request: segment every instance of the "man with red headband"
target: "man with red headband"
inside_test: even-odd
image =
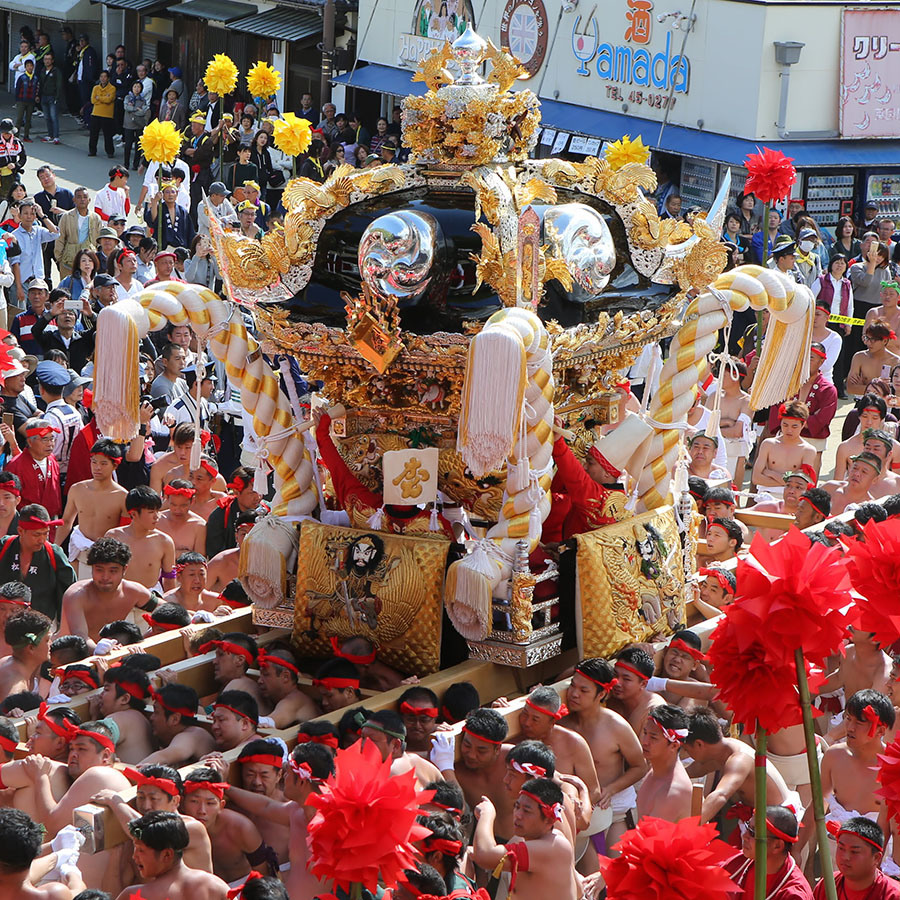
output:
[[[197,723],[199,700],[196,690],[188,685],[174,683],[162,685],[159,690],[150,692],[153,709],[149,719],[154,738],[159,748],[145,758],[144,762],[179,767],[196,761],[215,750],[215,742],[209,731]]]
[[[722,608],[733,602],[736,590],[736,582],[734,573],[719,566],[701,567],[698,571],[698,576],[702,579],[697,586],[698,595],[695,599],[699,610],[708,618],[718,616]]]
[[[57,542],[61,543],[71,534],[69,546],[69,558],[77,567],[78,577],[83,580],[91,577],[90,567],[86,561],[90,546],[112,529],[120,526],[126,515],[127,490],[113,479],[123,457],[121,446],[107,438],[101,438],[91,447],[91,480],[79,482],[69,487],[63,521],[57,533]]]
[[[692,783],[680,759],[680,752],[687,736],[689,720],[685,711],[679,706],[666,704],[652,709],[645,720],[640,740],[644,758],[651,768],[642,782],[637,797],[637,819],[652,816],[675,822],[692,815]]]
[[[403,675],[377,658],[376,646],[367,638],[358,635],[341,639],[335,638],[330,639],[335,656],[353,664],[359,673],[361,686],[380,692],[391,690],[402,685],[405,680]]]
[[[765,439],[760,445],[753,471],[752,480],[754,485],[779,496],[783,489],[783,476],[786,471],[800,471],[803,464],[816,468],[817,462],[817,453],[813,445],[802,438],[801,434],[809,417],[809,406],[800,400],[792,400],[780,405],[778,412],[778,419],[780,430],[775,436]]]
[[[431,689],[423,685],[413,685],[405,690],[398,699],[397,708],[406,729],[407,738],[406,743],[408,751],[416,753],[426,759],[430,758],[433,746],[432,737],[436,732],[441,712],[438,697]]]
[[[222,599],[220,594],[207,589],[207,560],[201,553],[191,551],[182,553],[177,557],[175,566],[177,587],[163,596],[165,602],[177,604],[192,612],[203,610],[214,612],[222,606]]]
[[[40,504],[46,509],[52,519],[58,518],[62,512],[61,487],[59,465],[53,454],[54,440],[59,430],[54,422],[48,419],[34,417],[27,420],[24,426],[25,448],[6,465],[6,470],[16,475],[20,479],[22,495],[21,504]]]
[[[534,778],[525,782],[515,802],[513,817],[514,837],[504,844],[495,838],[494,827],[497,813],[493,803],[486,795],[475,807],[477,822],[473,842],[475,863],[490,872],[502,863],[503,869],[511,874],[510,895],[520,900],[546,900],[549,896],[562,900],[576,900],[580,895],[574,872],[574,858],[572,844],[556,827],[562,816],[563,792],[556,783],[547,778]]]
[[[607,660],[590,657],[577,663],[564,698],[570,713],[559,722],[579,734],[588,742],[602,794],[592,811],[590,827],[578,838],[591,837],[597,850],[608,852],[627,828],[626,814],[634,802],[634,786],[648,770],[636,732],[622,715],[607,707],[612,691],[618,684],[618,673]],[[596,854],[584,852],[587,841],[576,850],[576,857],[581,857],[578,868],[583,875],[596,871]]]
[[[129,196],[128,171],[121,166],[113,166],[108,173],[108,184],[96,192],[94,200],[94,211],[105,223],[114,216],[118,215],[127,217],[131,209],[131,204]]]
[[[116,251],[114,255],[115,278],[116,282],[115,288],[117,300],[127,299],[140,293],[144,288],[143,283],[137,278],[138,258],[134,250],[126,247]]]
[[[835,842],[834,860],[838,871],[835,875],[835,885],[838,898],[864,898],[868,900],[898,900],[900,896],[900,885],[881,870],[885,852],[885,835],[880,826],[866,817],[852,817],[840,825],[832,836]],[[820,879],[813,893],[814,900],[826,900],[825,884]]]
[[[273,709],[269,716],[273,721],[276,728],[283,729],[305,720],[314,718],[320,714],[313,699],[299,689],[298,682],[300,671],[296,658],[287,650],[278,649],[270,652],[260,649],[258,657],[259,678],[258,685],[262,696]]]
[[[190,472],[190,480],[195,491],[191,506],[192,511],[198,515],[206,522],[217,505],[217,501],[225,497],[225,492],[215,489],[220,478],[218,465],[212,457],[205,454],[201,456],[200,466]]]
[[[16,535],[18,518],[17,508],[21,500],[21,484],[17,476],[4,470],[0,470],[0,537],[7,535]]]
[[[207,576],[209,590],[221,593],[227,585],[239,577],[239,562],[240,548],[246,535],[251,531],[258,518],[263,514],[263,510],[259,507],[250,511],[238,513],[235,522],[235,531],[236,547],[222,551],[209,561]]]
[[[822,795],[827,804],[826,820],[840,826],[849,819],[861,816],[876,822],[884,801],[877,795],[879,765],[877,756],[885,750],[884,735],[895,725],[895,713],[893,705],[886,695],[876,690],[866,689],[855,692],[846,703],[843,717],[846,730],[845,739],[828,747],[821,760]],[[812,808],[804,816],[804,831],[801,835],[800,849],[810,840],[815,829]]]
[[[28,691],[36,691],[40,686],[40,669],[49,659],[49,647],[53,622],[49,618],[39,612],[29,609],[24,609],[8,619],[4,627],[4,640],[12,649],[12,655],[0,661],[0,696],[7,697],[12,694]]]
[[[150,696],[149,675],[134,666],[121,665],[107,670],[104,674],[102,691],[96,702],[100,716],[107,720],[112,720],[118,726],[120,735],[116,750],[118,759],[125,763],[136,764],[142,761],[153,751],[152,729],[143,711]]]
[[[788,807],[771,805],[766,808],[766,900],[812,900],[813,894],[810,886],[792,855],[797,844],[799,827],[796,815]],[[737,900],[753,900],[755,879],[755,821],[751,820],[741,824],[741,852],[725,864],[725,869],[739,887],[739,891],[733,895]]]
[[[231,493],[219,501],[217,507],[210,515],[207,521],[205,549],[207,558],[211,559],[223,550],[237,547],[236,535],[237,517],[239,513],[257,509],[263,497],[254,487],[255,468],[242,466],[233,472],[227,486]]]
[[[807,490],[801,495],[795,515],[794,523],[799,529],[803,530],[828,519],[831,514],[831,496],[822,488],[815,487]]]
[[[236,690],[248,693],[256,699],[267,710],[271,707],[263,701],[260,685],[247,674],[249,668],[256,668],[258,651],[256,640],[250,635],[241,632],[225,633],[221,639],[202,645],[200,649],[203,653],[214,651],[213,671],[214,679],[221,690],[229,691]]]
[[[189,552],[204,553],[206,544],[206,523],[204,519],[191,510],[196,491],[192,483],[186,479],[175,478],[163,487],[164,508],[160,516],[158,525],[159,529],[170,536],[175,544],[176,556]]]
[[[803,465],[799,471],[788,471],[784,473],[783,478],[784,485],[782,498],[760,502],[753,507],[753,512],[769,512],[784,515],[796,515],[799,508],[801,495],[810,487],[816,488],[818,478],[815,468],[809,465]],[[783,536],[784,530],[776,528],[760,528],[759,532],[766,540],[770,542]]]
[[[17,526],[18,536],[6,537],[0,547],[0,583],[16,580],[26,584],[32,591],[32,607],[55,621],[59,621],[61,612],[63,596],[75,580],[75,573],[59,545],[50,543],[50,532],[53,525],[45,508],[37,504],[27,504],[20,508]]]

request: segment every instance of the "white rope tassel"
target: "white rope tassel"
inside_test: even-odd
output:
[[[367,521],[367,525],[374,530],[378,531],[382,530],[385,511],[384,504],[373,513]]]
[[[239,557],[239,577],[248,595],[254,604],[271,609],[283,602],[286,596],[287,574],[294,567],[298,548],[298,532],[295,526],[281,517],[270,515],[259,520],[243,540]]]
[[[523,400],[526,375],[526,357],[522,339],[516,331],[503,327],[495,327],[481,332],[472,339],[469,352],[459,423],[457,447],[467,465],[476,477],[501,467],[511,452],[518,433],[523,410]]]
[[[194,438],[191,449],[189,465],[190,471],[194,471],[200,467],[202,451],[202,446],[200,422],[200,415],[202,399],[202,377],[205,372],[203,365],[205,358],[205,342],[200,346],[197,360],[195,366],[195,374],[197,389],[197,393],[193,418]]]
[[[101,433],[115,440],[128,442],[137,433],[139,425],[139,321],[147,322],[147,315],[135,301],[120,301],[100,311],[97,324],[97,346],[103,350],[95,355],[94,392],[93,408]]]

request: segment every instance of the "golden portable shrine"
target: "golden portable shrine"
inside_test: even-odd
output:
[[[408,164],[358,170],[343,164],[323,183],[293,178],[284,190],[285,223],[256,241],[209,223],[227,299],[197,286],[164,283],[102,312],[95,410],[104,435],[130,437],[138,408],[132,385],[113,387],[136,353],[137,337],[168,322],[189,322],[207,350],[223,361],[258,437],[258,475],[274,474],[273,513],[255,527],[241,549],[241,572],[258,624],[293,628],[294,640],[306,655],[328,655],[329,639],[363,635],[387,663],[422,675],[439,669],[443,611],[477,658],[523,667],[560,653],[566,608],[581,655],[609,655],[627,643],[666,634],[684,620],[686,583],[694,568],[694,535],[682,433],[719,332],[735,309],[770,309],[771,317],[752,400],[756,406],[781,401],[804,378],[805,354],[777,352],[810,339],[812,301],[772,271],[749,265],[723,274],[727,254],[720,240],[728,182],[710,211],[690,224],[659,217],[649,194],[657,185],[643,144],[625,137],[583,162],[531,158],[540,128],[540,103],[531,91],[512,89],[521,70],[514,58],[469,30],[422,61],[417,76],[428,92],[403,103],[403,144],[411,150]],[[576,536],[566,553],[577,560],[562,598],[557,563],[537,551],[552,504],[555,442],[561,434],[579,457],[596,445],[624,484],[598,512],[608,524]],[[620,382],[645,347],[672,337],[657,389],[638,412],[626,412]],[[314,388],[312,420],[290,375],[291,359]],[[261,339],[249,335],[239,310],[251,312]]]

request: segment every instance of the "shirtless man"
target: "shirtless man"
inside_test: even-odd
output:
[[[189,844],[189,834],[183,818],[174,812],[154,810],[132,821],[128,825],[134,846],[133,853],[134,865],[144,883],[126,888],[119,896],[118,900],[128,900],[138,896],[151,900],[227,900],[228,884],[216,875],[188,867],[181,858]]]
[[[895,280],[881,282],[881,288],[880,295],[881,305],[868,309],[865,320],[865,327],[878,320],[884,320],[890,329],[896,334],[900,328],[900,308],[897,303],[900,299],[900,284]],[[900,353],[900,341],[896,336],[888,340],[886,349],[895,354]]]
[[[237,760],[240,770],[240,786],[244,790],[279,803],[287,802],[282,786],[282,773],[284,758],[282,746],[273,739],[259,739],[248,742],[241,750]],[[265,816],[254,816],[250,811],[250,816],[258,827],[265,843],[273,849],[282,865],[288,861],[290,849],[290,830],[288,822],[274,821]],[[234,798],[230,796],[230,800],[234,804]]]
[[[13,649],[6,643],[3,633],[6,623],[10,617],[19,612],[30,607],[31,603],[31,587],[19,581],[11,581],[0,586],[0,659],[11,655]],[[6,493],[0,489],[0,496]]]
[[[62,607],[61,632],[80,635],[86,639],[91,651],[100,637],[100,630],[106,623],[125,619],[134,608],[148,613],[155,607],[156,601],[145,586],[135,581],[125,580],[124,576],[132,556],[132,550],[124,543],[110,535],[95,542],[88,552],[87,561],[91,568],[91,580],[76,582],[64,593]]]
[[[101,717],[114,720],[119,729],[120,739],[116,747],[117,756],[123,763],[136,764],[144,760],[152,750],[152,733],[150,725],[143,712],[149,692],[149,678],[146,673],[134,667],[119,666],[107,670],[104,674],[104,686],[99,696],[99,713]]]
[[[436,732],[440,710],[440,703],[436,694],[430,689],[424,686],[415,685],[405,690],[398,700],[397,707],[407,732],[407,750],[428,759],[432,751],[432,735]]]
[[[817,475],[813,466],[806,466],[797,471],[789,471],[784,473],[783,478],[784,485],[782,498],[756,504],[753,508],[753,512],[769,512],[792,516],[796,515],[802,494],[810,487],[817,487]],[[785,531],[775,528],[760,528],[759,532],[769,543],[783,536]]]
[[[190,474],[189,470],[191,450],[194,439],[194,424],[183,423],[176,426],[173,433],[171,442],[172,450],[159,456],[151,469],[150,486],[156,493],[161,494],[165,485],[175,478],[188,479]],[[212,488],[217,491],[226,492],[226,483],[221,474],[217,474],[213,482]]]
[[[900,492],[900,476],[892,471],[892,457],[897,444],[886,431],[877,429],[863,431],[863,450],[878,456],[882,463],[882,476],[874,482],[870,490],[871,495],[878,499]]]
[[[222,551],[209,561],[207,576],[209,590],[220,594],[227,584],[238,578],[238,572],[240,549],[245,537],[252,529],[262,512],[257,508],[249,511],[242,511],[238,513],[235,532],[237,547]]]
[[[617,655],[614,665],[616,682],[613,686],[608,703],[609,708],[623,716],[629,723],[637,736],[641,734],[645,716],[652,707],[663,704],[664,700],[658,695],[646,689],[648,679],[654,674],[653,660],[646,651],[638,647],[627,647]]]
[[[239,690],[248,693],[256,699],[258,704],[262,701],[262,693],[258,682],[247,675],[247,669],[256,666],[258,651],[256,641],[252,636],[239,632],[224,634],[220,640],[211,641],[201,646],[200,651],[206,653],[214,650],[213,672],[214,678],[221,691]],[[269,710],[269,705],[265,702],[265,709]]]
[[[497,811],[498,838],[505,839],[512,834],[513,825],[512,821],[513,801],[503,787],[503,780],[506,770],[506,756],[513,745],[504,742],[508,732],[507,721],[494,709],[478,708],[467,715],[459,744],[459,756],[454,767],[455,775],[470,808],[474,808],[484,796],[490,797]]]
[[[192,502],[196,492],[191,482],[184,479],[174,478],[163,489],[166,506],[159,518],[158,527],[172,538],[176,549],[176,556],[186,552],[193,551],[201,554],[205,553],[205,541],[206,525],[205,520],[191,509]]]
[[[698,554],[704,568],[713,562],[725,562],[736,557],[743,544],[743,535],[737,522],[731,519],[715,518],[707,526],[706,545],[705,552]]]
[[[692,807],[692,783],[679,757],[680,750],[688,733],[689,718],[682,707],[667,705],[653,707],[645,720],[641,736],[641,748],[651,769],[643,781],[637,796],[637,820],[651,815],[674,823],[690,816]]]
[[[211,730],[217,752],[221,752],[239,747],[258,736],[259,718],[258,708],[254,697],[240,690],[226,690],[219,694],[213,705]]]
[[[590,749],[601,790],[600,799],[594,808],[589,828],[579,838],[575,857],[582,856],[579,871],[596,872],[596,854],[584,852],[580,847],[589,845],[591,836],[606,833],[606,846],[608,853],[627,828],[626,815],[635,803],[634,786],[648,770],[637,735],[626,719],[606,706],[611,697],[611,691],[618,685],[617,674],[607,660],[592,658],[577,663],[566,693],[566,704],[570,713],[559,721],[562,726],[573,730],[584,738]]]
[[[890,378],[890,373],[894,367],[900,363],[900,358],[886,348],[894,333],[888,323],[883,319],[868,319],[863,329],[863,341],[866,345],[866,349],[855,353],[851,360],[846,382],[847,393],[859,396],[864,394],[870,381],[877,378]]]
[[[350,662],[355,666],[359,674],[361,686],[380,692],[395,689],[404,683],[403,675],[376,658],[375,646],[366,637],[354,636],[349,638],[331,641],[335,657]]]
[[[314,718],[320,714],[315,702],[297,686],[300,672],[296,659],[289,651],[278,649],[269,653],[261,649],[258,655],[258,664],[259,672],[258,687],[264,699],[273,707],[269,717],[273,720],[275,728],[284,729],[303,721]]]
[[[289,898],[315,897],[325,891],[325,885],[308,871],[307,824],[318,811],[307,803],[310,797],[320,793],[325,782],[334,772],[333,755],[325,746],[305,742],[294,747],[284,767],[284,801],[254,791],[233,787],[229,791],[229,801],[258,821],[264,820],[289,828],[289,857],[290,867],[284,878]]]
[[[668,645],[658,657],[660,677],[677,681],[701,683],[701,679],[697,677],[698,671],[702,670],[702,663],[705,659],[702,649],[702,643],[700,637],[692,631],[684,629],[674,633]],[[661,696],[666,703],[681,707],[688,711],[697,704],[691,698],[657,689],[648,682],[648,689]],[[722,590],[720,583],[716,582],[717,587]]]
[[[882,463],[878,456],[865,450],[851,458],[850,468],[844,481],[828,481],[821,486],[831,496],[831,511],[832,517],[841,513],[851,504],[860,504],[874,499],[871,493],[871,489],[882,473]]]
[[[69,739],[63,723],[64,718],[76,726],[81,724],[80,717],[70,709],[66,707],[55,706],[46,709],[36,717],[26,717],[26,727],[28,734],[26,745],[29,754],[39,754],[55,761],[64,763],[67,759]]]
[[[264,843],[258,829],[248,817],[230,809],[225,809],[224,792],[230,785],[221,781],[218,773],[212,768],[204,767],[193,770],[184,780],[185,795],[182,804],[182,812],[202,822],[209,835],[212,847],[213,872],[230,886],[243,881],[252,869],[264,876],[270,874],[271,851]]]
[[[496,809],[491,800],[485,795],[474,809],[477,820],[473,844],[475,864],[490,872],[503,862],[505,871],[516,871],[515,894],[516,900],[546,900],[549,896],[561,900],[575,900],[579,895],[574,877],[574,858],[572,845],[555,826],[560,819],[564,793],[557,784],[546,778],[536,778],[525,782],[515,802],[513,817],[514,837],[506,844],[495,838]]]
[[[352,705],[359,702],[362,697],[360,690],[360,679],[356,666],[344,659],[327,660],[316,670],[313,685],[319,692],[319,702],[324,712],[332,712]]]
[[[126,509],[132,520],[130,525],[109,530],[108,536],[113,537],[129,546],[133,555],[128,570],[129,578],[151,589],[169,590],[175,587],[175,546],[172,538],[157,527],[162,503],[159,495],[145,485],[131,489],[126,498]]]
[[[378,710],[369,714],[365,723],[359,732],[363,741],[370,741],[378,748],[383,760],[391,759],[391,775],[399,775],[414,770],[420,789],[432,781],[441,779],[441,774],[436,766],[416,754],[405,752],[406,730],[398,713],[391,710]]]
[[[4,630],[4,639],[12,649],[12,655],[0,661],[0,696],[4,697],[25,691],[38,691],[42,686],[40,672],[42,665],[49,660],[49,649],[53,622],[43,614],[31,609],[23,609],[7,620]]]
[[[735,511],[736,505],[734,493],[730,487],[721,485],[709,487],[703,502],[703,513],[706,519],[702,524],[701,536],[705,536],[705,529],[709,522],[716,518],[728,519],[733,521],[740,527],[744,542],[750,542],[750,533],[745,524],[739,520],[735,519]]]
[[[697,595],[694,602],[698,610],[708,618],[712,618],[720,614],[722,609],[734,601],[736,590],[736,581],[734,573],[719,566],[700,567],[697,574],[704,579],[697,585]]]
[[[723,389],[720,401],[720,432],[724,440],[733,482],[739,486],[743,484],[746,459],[749,455],[755,441],[755,435],[752,425],[752,414],[749,402],[749,394],[742,389],[741,380],[747,373],[747,368],[743,360],[732,358],[726,367],[722,382]]]
[[[224,491],[216,490],[213,487],[220,475],[215,460],[203,454],[199,468],[190,471],[190,479],[195,491],[191,504],[191,510],[206,522],[209,516],[217,506],[217,501],[226,495]]]
[[[821,763],[822,795],[829,805],[825,820],[840,823],[854,816],[862,815],[876,822],[884,800],[877,794],[878,754],[884,751],[884,735],[895,724],[895,712],[890,700],[880,691],[866,689],[853,694],[847,702],[844,713],[846,737],[844,742],[834,744],[825,751]],[[804,817],[806,835],[801,831],[801,850],[814,830],[813,811],[810,806]]]
[[[735,739],[723,737],[719,723],[715,716],[707,709],[698,709],[689,716],[689,731],[684,743],[686,752],[694,761],[687,770],[691,779],[714,772],[720,775],[714,787],[704,798],[701,814],[701,823],[710,822],[720,814],[729,803],[740,803],[751,810],[755,805],[754,763],[754,751],[749,745]],[[773,766],[767,766],[767,804],[782,805],[789,800],[789,792],[782,777]]]
[[[857,432],[838,446],[835,465],[834,476],[835,480],[839,480],[845,477],[850,457],[859,453],[864,449],[864,432],[871,430],[884,430],[887,408],[885,399],[876,393],[867,393],[857,400],[854,407],[859,417],[859,426]],[[894,448],[892,444],[892,453]]]
[[[72,485],[69,491],[63,518],[63,525],[58,528],[55,540],[58,545],[71,533],[69,545],[69,558],[75,566],[80,579],[90,578],[87,553],[92,543],[101,538],[111,529],[118,527],[125,516],[125,500],[128,491],[112,479],[123,455],[121,447],[110,439],[102,438],[91,447],[91,479]]]
[[[123,772],[136,786],[134,807],[121,795],[105,789],[93,797],[91,802],[109,808],[126,831],[130,822],[154,810],[177,813],[184,794],[183,782],[180,773],[172,767],[161,765],[142,765],[137,769],[126,767]],[[201,823],[188,816],[181,816],[188,831],[189,842],[184,852],[184,861],[189,868],[212,873],[211,845],[207,832]],[[135,871],[130,858],[121,860],[121,884],[131,884],[134,880]]]
[[[219,594],[207,589],[208,574],[206,557],[195,551],[182,552],[177,558],[175,564],[177,587],[165,594],[163,599],[167,602],[177,604],[190,611],[206,610],[212,612],[218,609],[222,604]]]
[[[718,438],[700,431],[692,437],[689,443],[689,448],[691,460],[689,471],[691,475],[707,480],[731,480],[731,473],[726,469],[715,465],[715,459],[718,448]]]
[[[817,452],[814,446],[801,437],[801,433],[809,417],[809,407],[800,400],[791,400],[780,407],[780,430],[778,434],[764,440],[760,446],[753,469],[752,480],[753,484],[772,493],[780,493],[783,488],[783,476],[787,471],[799,472],[804,464],[816,470],[817,460]]]
[[[149,718],[150,726],[159,749],[145,757],[144,762],[148,764],[162,764],[178,767],[195,762],[215,749],[215,740],[207,730],[198,725],[196,719],[200,700],[195,689],[187,685],[173,683],[162,685],[159,690],[152,693],[153,710]]]

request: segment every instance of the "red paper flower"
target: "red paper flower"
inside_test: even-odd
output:
[[[607,900],[715,900],[729,897],[738,890],[721,865],[734,855],[734,850],[718,838],[715,824],[699,825],[699,816],[674,823],[654,817],[643,817],[635,829],[626,832],[615,847],[622,854],[614,859],[600,857],[600,868],[607,887]]]
[[[875,793],[885,799],[885,803],[889,818],[900,822],[900,736],[885,748],[885,752],[877,757],[879,764],[877,779],[881,786]]]
[[[900,582],[900,521],[892,518],[881,522],[870,521],[863,526],[864,540],[847,541],[846,561],[852,587],[862,598],[855,601],[859,612],[859,626],[863,631],[874,632],[876,641],[883,646],[891,646],[900,636],[900,592],[897,587]]]
[[[380,877],[386,887],[393,887],[404,868],[414,868],[416,851],[411,844],[428,836],[429,830],[415,823],[421,803],[429,801],[433,792],[416,792],[416,779],[413,770],[399,776],[391,776],[389,760],[383,762],[377,748],[370,742],[359,742],[348,749],[338,751],[335,760],[336,774],[328,780],[324,794],[310,796],[308,803],[318,809],[307,830],[311,872],[322,881],[332,880],[349,893],[352,883],[360,883],[374,893]]]
[[[753,539],[748,556],[739,562],[737,572],[738,595],[728,614],[742,631],[744,644],[757,640],[764,645],[764,659],[771,666],[793,666],[796,648],[801,648],[808,662],[824,669],[825,658],[841,649],[848,627],[856,621],[845,560],[839,550],[811,542],[793,526],[782,540],[770,545],[758,535]]]
[[[769,203],[789,196],[792,187],[796,182],[796,172],[791,164],[793,160],[779,151],[765,147],[754,154],[750,154],[745,163],[748,173],[744,189],[746,193],[753,193],[764,203]]]
[[[708,656],[712,669],[711,674],[712,680],[720,689],[718,697],[732,712],[736,721],[752,732],[759,726],[770,733],[802,722],[802,710],[799,702],[796,671],[793,662],[776,665],[765,662],[766,648],[758,635],[747,636],[731,614],[734,605],[727,607],[725,615],[711,636],[711,644]],[[814,690],[824,679],[822,673],[807,664],[807,675]]]

